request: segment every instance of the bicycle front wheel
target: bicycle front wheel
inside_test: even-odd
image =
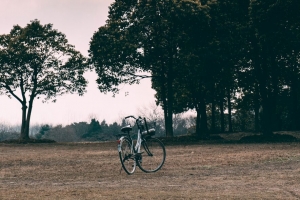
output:
[[[137,163],[140,169],[145,172],[149,173],[150,172],[155,172],[159,170],[163,165],[165,161],[166,155],[166,153],[165,148],[163,144],[159,139],[155,138],[149,138],[147,139],[142,141],[141,150],[141,156],[138,161]]]
[[[136,168],[136,163],[132,147],[132,143],[130,139],[125,137],[121,140],[118,149],[119,147],[119,155],[122,166],[125,172],[130,175],[131,174],[133,174]]]

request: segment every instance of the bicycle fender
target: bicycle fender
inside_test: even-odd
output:
[[[123,142],[124,138],[124,136],[122,136],[118,141],[118,145],[117,149],[118,147],[118,152],[121,152],[121,143]]]

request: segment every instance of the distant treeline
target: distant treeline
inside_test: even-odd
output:
[[[115,140],[121,132],[121,128],[126,125],[131,124],[135,128],[133,121],[129,123],[123,119],[121,123],[114,122],[110,124],[107,123],[106,120],[102,120],[101,122],[94,118],[93,118],[88,122],[75,122],[65,126],[61,125],[56,125],[54,126],[49,124],[35,125],[31,126],[30,130],[31,130],[30,134],[31,138],[40,139],[49,139],[54,140],[58,142],[70,142],[93,141],[106,141]],[[175,122],[175,129],[174,131],[176,135],[181,135],[188,134],[192,133],[193,125],[189,122],[194,119],[192,116],[186,117],[179,116],[174,118]],[[0,141],[12,139],[17,139],[19,135],[20,126],[11,126],[0,123]],[[156,128],[156,136],[164,136],[165,132],[162,118],[158,118],[155,120],[148,120],[149,128]],[[136,130],[134,128],[132,135],[136,134]]]
[[[110,124],[104,120],[100,121],[95,118],[91,118],[90,122],[75,122],[65,126],[61,125],[41,124],[35,124],[30,127],[30,137],[37,139],[50,139],[59,142],[72,142],[95,141],[108,141],[115,140],[120,132],[121,127],[129,124],[134,125],[134,123],[123,120],[121,122],[114,122]],[[173,116],[174,126],[174,136],[191,135],[196,134],[196,117],[192,114],[182,115],[184,114],[179,114]],[[233,130],[236,132],[244,131],[245,132],[251,132],[255,131],[254,113],[250,113],[237,111],[233,115]],[[160,113],[153,114],[147,114],[148,123],[150,128],[156,128],[156,136],[161,137],[165,137],[165,129],[163,115]],[[20,125],[11,126],[0,122],[0,141],[15,139],[19,138]],[[210,134],[211,133],[223,133],[222,128],[221,113],[217,112],[214,129],[212,129],[212,116],[210,112],[208,116]],[[133,134],[136,134],[135,128]]]

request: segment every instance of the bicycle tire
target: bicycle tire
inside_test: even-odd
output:
[[[166,157],[166,152],[165,148],[163,144],[159,139],[149,137],[151,138],[143,139],[141,147],[141,155],[137,163],[138,167],[144,172],[149,173],[158,171],[163,165],[165,161]]]
[[[126,137],[125,137],[120,141],[119,148],[119,155],[122,166],[122,167],[126,173],[130,175],[133,174],[136,168],[136,162],[133,151],[131,147],[132,147],[132,143],[130,139]]]

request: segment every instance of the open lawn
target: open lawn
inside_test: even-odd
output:
[[[167,156],[166,161],[162,169],[155,173],[146,174],[139,169],[132,175],[127,175],[124,171],[120,172],[121,166],[117,151],[117,144],[113,141],[103,143],[63,143],[41,144],[0,144],[0,199],[92,199],[231,199],[300,199],[300,142],[284,143],[242,144],[234,143],[224,143],[214,144],[202,143],[190,145],[166,145]]]

